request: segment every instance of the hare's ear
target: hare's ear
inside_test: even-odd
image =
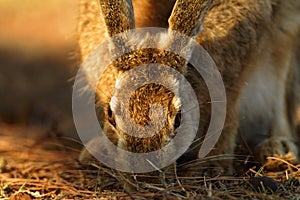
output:
[[[109,37],[113,36],[116,34],[123,32],[127,30],[132,29],[135,27],[134,16],[132,2],[131,0],[99,0],[102,18],[103,18],[106,26],[106,30]]]
[[[183,34],[190,36],[195,36],[201,31],[201,27],[203,23],[204,17],[213,0],[177,0],[175,4],[171,15],[169,19],[169,28],[172,30],[180,32]]]

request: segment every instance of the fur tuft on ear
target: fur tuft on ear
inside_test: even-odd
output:
[[[201,26],[202,26],[205,14],[210,6],[213,0],[177,0],[172,12],[172,13],[169,19],[169,27],[171,30],[178,31],[189,36],[196,36],[201,30]]]
[[[131,0],[99,0],[101,13],[105,23],[106,27],[106,31],[109,36],[113,36],[117,34],[133,28],[135,27],[134,17],[134,13],[133,9],[132,2]]]

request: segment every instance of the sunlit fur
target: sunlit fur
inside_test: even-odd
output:
[[[229,154],[234,154],[238,129],[250,145],[255,155],[260,161],[264,161],[266,156],[277,155],[284,155],[290,151],[297,158],[298,152],[295,142],[295,130],[294,117],[298,102],[299,86],[299,60],[296,56],[299,47],[300,19],[300,0],[214,0],[206,15],[202,32],[198,34],[197,41],[207,50],[214,60],[222,76],[226,88],[227,100],[227,114],[224,128],[220,139],[210,155]],[[98,102],[99,118],[104,129],[114,142],[127,149],[139,152],[160,148],[163,144],[171,138],[167,135],[172,135],[173,122],[169,121],[168,127],[152,142],[148,140],[141,143],[127,139],[107,121],[107,109],[113,95],[117,78],[123,69],[111,65],[97,87],[99,100]],[[82,61],[90,54],[107,35],[100,12],[98,0],[80,0],[80,15],[78,29]],[[136,27],[155,26],[168,27],[168,20],[175,2],[174,0],[133,0]],[[201,122],[197,137],[202,139],[210,119],[210,99],[208,93],[198,92],[207,90],[205,84],[192,68],[181,66],[185,74],[197,93],[201,109]],[[178,109],[174,103],[173,96],[166,91],[154,96],[153,92],[162,88],[153,85],[152,92],[146,93],[141,89],[135,96],[144,95],[145,106],[151,105],[150,98],[162,103],[171,115],[169,117],[174,118]],[[184,162],[189,160],[196,159],[200,144],[195,142],[192,149],[182,158]],[[216,166],[221,166],[230,172],[232,161],[219,160],[212,164]],[[141,123],[136,117],[145,115],[144,110],[137,109],[138,112],[133,114],[133,119]],[[141,102],[133,100],[133,105],[138,107]],[[171,61],[172,57],[164,59],[166,63]],[[87,71],[87,76],[92,72]],[[156,59],[160,57],[158,52]],[[174,105],[170,107],[166,105]]]

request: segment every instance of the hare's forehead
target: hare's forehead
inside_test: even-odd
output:
[[[170,68],[163,65],[151,64],[145,64],[147,65],[136,66],[129,70],[120,70],[115,80],[115,86],[114,90],[110,104],[111,109],[117,113],[120,109],[121,106],[129,103],[131,107],[142,112],[146,112],[147,108],[148,108],[155,104],[160,104],[167,109],[171,108],[173,109],[180,110],[181,102],[179,96],[181,82],[182,76],[180,76],[180,73],[174,73],[175,70]]]
[[[147,97],[147,99],[134,98],[130,98],[130,99],[128,103],[129,112],[137,111],[138,112],[147,113],[149,108],[153,106],[158,104],[163,106],[167,110],[171,109],[177,112],[182,109],[181,108],[181,101],[179,97],[175,95],[174,94],[173,98],[167,99],[162,100],[164,101],[155,102],[155,97]],[[120,107],[125,105],[126,104],[123,100],[125,99],[119,99],[117,95],[113,95],[110,102],[110,107],[113,112],[118,115],[118,113],[121,114],[120,111]],[[157,99],[164,99],[158,96],[157,96]]]
[[[156,104],[160,104],[167,109],[172,108],[170,109],[180,110],[181,105],[181,101],[177,91],[175,92],[162,85],[154,83],[149,83],[151,84],[146,84],[134,90],[131,90],[125,87],[118,89],[117,88],[112,96],[110,103],[110,108],[117,113],[121,106],[128,104],[130,109],[131,108],[138,111],[147,112],[148,108]]]

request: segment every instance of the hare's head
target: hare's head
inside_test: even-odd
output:
[[[128,151],[140,153],[154,151],[160,149],[169,143],[176,134],[176,131],[186,120],[181,116],[188,111],[183,109],[182,105],[183,101],[181,95],[183,89],[182,84],[182,78],[186,71],[186,67],[192,48],[194,40],[193,37],[197,35],[201,28],[202,20],[208,4],[210,0],[178,0],[169,19],[169,31],[158,33],[153,38],[153,34],[139,34],[138,31],[129,38],[128,35],[115,38],[110,41],[109,52],[113,54],[120,49],[127,49],[125,54],[117,55],[115,60],[106,68],[96,87],[97,107],[98,118],[107,136],[118,146]],[[132,4],[130,0],[118,0],[114,1],[104,0],[100,0],[101,15],[105,23],[106,33],[110,38],[135,28]],[[190,40],[180,41],[180,34],[187,36]],[[179,49],[179,54],[173,53],[172,49]],[[191,120],[196,116],[191,116],[186,119]],[[175,31],[179,34],[177,36],[173,35]],[[101,55],[102,58],[106,56]]]

